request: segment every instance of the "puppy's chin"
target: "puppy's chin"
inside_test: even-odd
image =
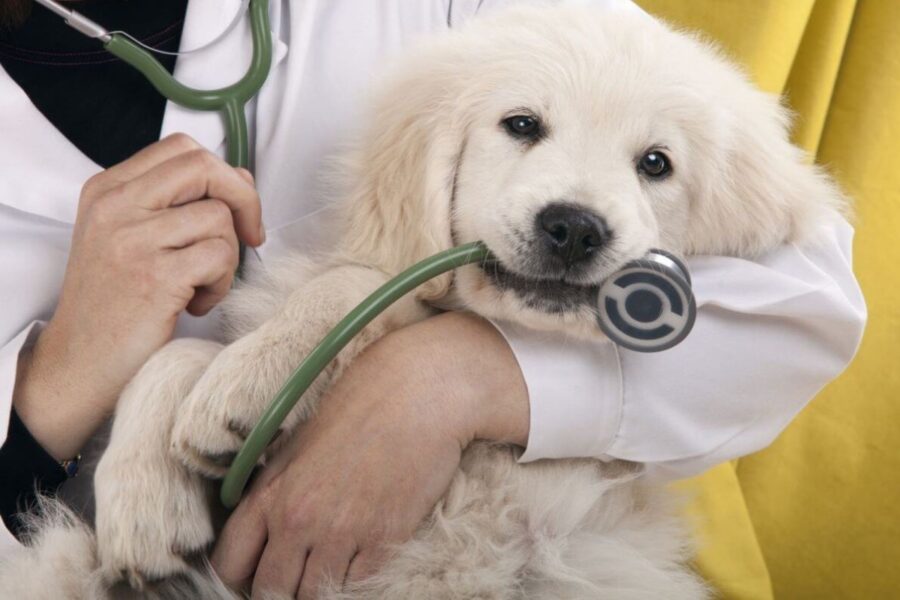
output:
[[[528,309],[553,315],[561,315],[578,311],[595,303],[599,285],[575,284],[562,279],[530,278],[511,271],[498,261],[480,265],[488,282],[499,290],[515,294]]]
[[[446,300],[446,308],[463,308],[490,319],[516,323],[535,330],[562,333],[583,339],[606,340],[599,327],[596,318],[596,286],[577,286],[561,282],[545,281],[538,285],[525,281],[518,285],[512,285],[512,280],[493,270],[491,265],[484,266],[470,265],[457,270],[451,294]],[[506,283],[498,283],[502,277]]]

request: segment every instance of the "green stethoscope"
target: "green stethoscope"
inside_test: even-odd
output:
[[[243,78],[231,85],[217,90],[197,90],[181,84],[144,48],[123,32],[111,32],[76,11],[68,9],[55,0],[35,0],[40,4],[64,18],[69,25],[83,34],[101,41],[105,49],[140,71],[161,94],[172,102],[189,109],[203,111],[218,111],[222,116],[226,131],[227,162],[236,167],[249,168],[249,140],[245,109],[247,103],[257,94],[268,77],[272,62],[272,41],[268,10],[269,0],[252,0],[249,7],[253,45],[253,57],[249,68]]]
[[[398,299],[423,283],[446,272],[468,264],[489,262],[495,259],[483,242],[473,242],[444,251],[415,264],[380,287],[345,316],[301,363],[279,391],[245,441],[225,477],[219,497],[227,509],[236,506],[255,467],[290,411],[319,374],[364,327]],[[597,323],[609,338],[620,346],[642,352],[665,350],[681,342],[691,330],[697,312],[687,267],[676,257],[661,250],[652,250],[644,257],[627,264],[600,285],[597,292]],[[248,0],[253,42],[253,57],[247,73],[236,84],[217,90],[196,90],[181,84],[141,45],[123,32],[110,32],[91,20],[53,0],[35,0],[63,18],[68,24],[85,35],[102,41],[105,49],[140,71],[161,94],[173,102],[189,109],[220,112],[226,127],[227,160],[234,167],[249,168],[249,139],[245,108],[266,81],[272,64],[272,41],[268,13],[269,0]]]

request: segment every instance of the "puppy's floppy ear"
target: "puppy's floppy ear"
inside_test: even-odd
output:
[[[785,242],[804,241],[826,220],[838,213],[846,215],[849,211],[847,200],[833,180],[800,149],[789,142],[791,114],[775,96],[761,92],[746,80],[730,87],[722,105],[716,107],[719,117],[706,124],[707,152],[714,152],[702,176],[691,218],[690,252],[752,256],[760,254]]]
[[[452,200],[456,171],[463,145],[464,126],[456,113],[458,104],[452,100],[452,92],[459,82],[448,62],[432,62],[429,69],[426,61],[421,56],[385,82],[371,116],[371,127],[352,159],[350,175],[355,178],[345,214],[345,231],[342,249],[354,260],[375,266],[393,275],[420,260],[452,246],[451,220]],[[453,275],[445,274],[421,286],[417,292],[420,298],[433,300],[445,295]]]

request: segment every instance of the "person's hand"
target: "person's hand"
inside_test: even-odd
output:
[[[22,357],[13,398],[17,412],[35,437],[53,455],[60,459],[72,457],[111,411],[121,389],[147,359],[171,337],[178,315],[185,309],[196,316],[208,312],[229,290],[238,261],[238,239],[255,246],[263,242],[259,199],[249,172],[232,168],[184,135],[174,135],[146,148],[133,157],[91,178],[82,189],[67,268],[57,309],[30,354]]]
[[[373,573],[385,558],[389,545],[407,540],[445,492],[458,467],[462,449],[475,437],[524,444],[528,430],[527,394],[514,357],[502,337],[490,324],[468,314],[446,314],[388,335],[360,355],[322,401],[319,413],[302,427],[265,470],[231,516],[220,537],[211,560],[222,580],[236,589],[252,586],[253,598],[274,592],[304,599],[314,598],[323,582],[332,581],[338,586]]]

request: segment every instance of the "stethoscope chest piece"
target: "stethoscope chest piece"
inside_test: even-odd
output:
[[[655,352],[670,348],[681,342],[691,331],[696,317],[696,304],[691,288],[690,275],[685,265],[676,256],[661,250],[651,250],[645,257],[628,263],[600,286],[598,294],[598,322],[604,333],[615,343],[630,350],[645,352]]]

